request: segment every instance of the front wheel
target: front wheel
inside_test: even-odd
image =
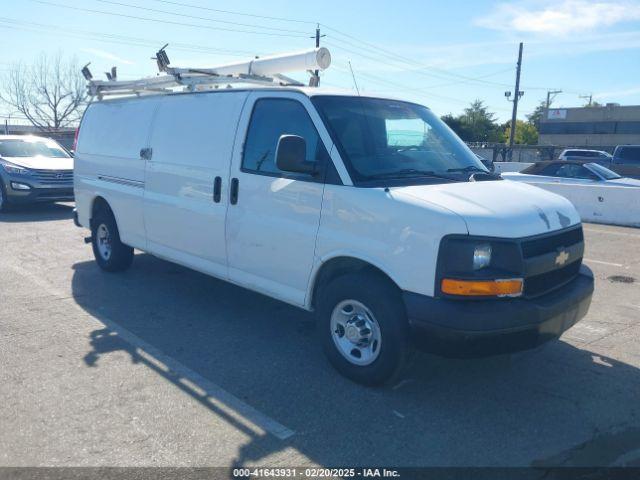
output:
[[[405,311],[397,287],[377,273],[344,275],[332,281],[322,290],[318,308],[320,338],[325,352],[331,364],[342,374],[355,382],[367,385],[378,385],[388,382],[400,372],[404,362],[408,346],[408,327]]]
[[[92,223],[92,245],[94,254],[96,261],[101,268],[106,271],[111,272],[123,271],[129,267],[133,260],[133,248],[126,245],[121,242],[117,225],[112,213],[107,210],[101,210],[94,217]]]

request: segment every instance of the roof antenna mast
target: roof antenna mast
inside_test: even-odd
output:
[[[350,61],[348,61],[349,67],[352,77],[355,88],[358,95],[359,97],[360,95],[359,89],[358,87],[354,73],[352,66]]]

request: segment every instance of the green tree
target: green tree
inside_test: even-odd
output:
[[[514,143],[517,144],[536,145],[538,142],[538,130],[534,124],[520,120],[516,120],[516,133]],[[511,130],[510,121],[504,124],[504,141],[508,143]]]
[[[501,135],[495,118],[495,114],[488,111],[488,107],[484,105],[484,102],[480,100],[475,100],[470,106],[464,110],[463,121],[468,131],[470,137],[467,141],[486,141],[490,142],[499,141]]]
[[[468,136],[468,132],[460,116],[454,116],[450,113],[440,118],[461,138],[465,139],[464,138]]]
[[[530,114],[526,115],[529,124],[533,125],[538,128],[541,120],[544,116],[547,108],[546,101],[542,100]]]
[[[502,141],[502,131],[495,118],[495,114],[488,111],[488,107],[480,100],[475,100],[469,107],[464,110],[464,113],[456,117],[451,114],[446,115],[442,117],[443,121],[448,124],[461,139],[467,142],[497,142]]]

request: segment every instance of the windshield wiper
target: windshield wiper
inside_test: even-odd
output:
[[[422,170],[418,169],[410,168],[395,171],[382,173],[369,176],[367,178],[372,180],[375,179],[388,179],[410,177],[427,177],[443,179],[451,181],[457,181],[459,180],[446,176],[437,174],[433,171]]]
[[[469,165],[469,166],[457,168],[453,168],[447,169],[447,172],[480,172],[487,173],[487,171],[478,167],[474,165]]]

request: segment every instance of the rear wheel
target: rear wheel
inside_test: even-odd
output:
[[[121,242],[117,225],[112,213],[105,209],[101,209],[94,217],[92,223],[92,245],[95,258],[99,266],[105,271],[114,272],[126,270],[131,264],[133,260],[133,248],[126,245]]]
[[[318,306],[319,324],[319,331],[324,350],[331,364],[342,374],[353,381],[367,385],[380,385],[393,379],[401,370],[406,356],[408,340],[406,316],[398,288],[381,275],[373,274],[348,274],[335,279],[322,289]]]

